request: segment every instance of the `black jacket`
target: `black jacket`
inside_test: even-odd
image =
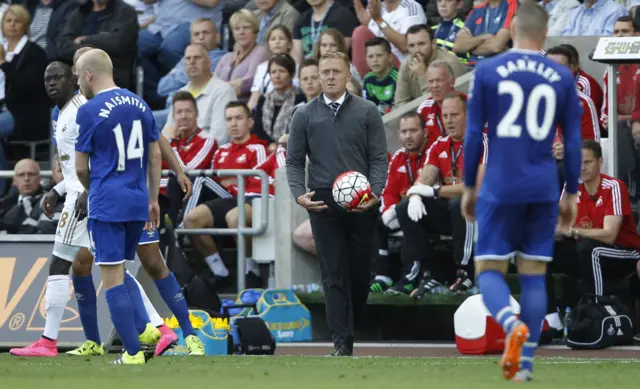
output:
[[[60,59],[57,54],[56,45],[60,40],[69,17],[78,8],[78,4],[76,0],[55,0],[46,35],[47,39],[47,44],[46,51],[48,59],[52,61]]]
[[[51,110],[52,103],[45,91],[43,79],[45,70],[48,63],[45,51],[35,43],[27,42],[23,49],[9,62],[3,63],[0,67],[5,73],[5,104],[14,117],[15,123],[14,131],[11,137],[18,140],[44,140],[50,138]]]
[[[91,0],[78,8],[69,15],[65,28],[57,43],[57,57],[65,61],[71,62],[76,50],[83,45],[91,45],[107,52],[111,58],[114,68],[114,80],[119,87],[133,89],[132,81],[133,69],[137,52],[137,46],[139,26],[135,9],[121,0],[109,0],[107,8],[97,21],[96,30],[100,33],[88,36],[81,45],[74,44],[74,39],[83,36],[83,25],[85,20],[92,11],[92,4]]]
[[[64,205],[64,197],[60,197],[56,205],[53,218],[51,220],[46,217],[42,209],[42,204],[46,193],[42,187],[30,199],[31,208],[28,214],[23,203],[18,203],[19,193],[14,185],[9,194],[0,200],[0,231],[11,234],[55,234],[61,215]]]

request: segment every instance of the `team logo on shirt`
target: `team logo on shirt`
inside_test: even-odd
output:
[[[602,196],[600,196],[597,201],[596,203],[596,207],[597,207],[603,204]]]
[[[583,228],[588,229],[592,228],[593,224],[589,217],[587,216],[583,217],[575,224],[579,227],[577,228]]]
[[[434,124],[434,122],[435,114],[431,113],[429,115],[428,113],[426,125],[429,126],[433,126]]]
[[[241,163],[242,163],[246,162],[247,158],[245,154],[241,155],[238,159],[237,157],[236,162]]]

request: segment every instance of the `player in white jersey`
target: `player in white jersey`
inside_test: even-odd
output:
[[[79,107],[87,101],[81,94],[74,94],[75,80],[68,65],[55,61],[47,67],[44,79],[47,92],[60,110],[54,129],[58,155],[57,161],[60,165],[64,180],[48,193],[44,201],[44,212],[50,218],[59,197],[67,194],[62,214],[57,227],[45,297],[46,322],[42,338],[27,347],[11,349],[9,353],[19,356],[31,356],[52,357],[57,355],[57,339],[62,318],[69,299],[69,272],[73,263],[93,263],[93,254],[89,251],[90,245],[86,214],[86,192],[78,179],[75,168],[75,146],[78,130],[76,115]],[[79,313],[87,339],[94,339],[92,346],[83,350],[85,355],[104,355],[104,350],[100,343],[95,307],[96,293],[89,271],[88,277],[74,277],[75,294],[79,301]],[[154,327],[164,323],[150,302],[141,286],[139,286],[149,316],[154,318]],[[155,346],[148,333],[142,333],[141,342]],[[93,306],[93,309],[83,309],[85,305]]]

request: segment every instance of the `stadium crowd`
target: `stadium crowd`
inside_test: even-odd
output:
[[[284,166],[289,126],[296,108],[320,95],[318,58],[332,50],[351,56],[350,92],[376,103],[382,115],[422,97],[418,110],[403,113],[397,131],[402,148],[389,155],[388,181],[381,200],[377,271],[370,292],[409,294],[418,298],[444,284],[457,293],[473,288],[473,225],[463,220],[458,202],[462,189],[462,145],[466,124],[466,95],[455,89],[456,79],[473,70],[476,63],[511,48],[510,26],[518,6],[517,0],[289,0],[0,0],[1,33],[0,58],[0,170],[15,169],[13,183],[0,179],[0,230],[10,233],[52,233],[60,213],[52,221],[42,215],[40,204],[50,186],[41,184],[38,163],[9,147],[13,142],[50,140],[52,103],[45,93],[43,76],[46,65],[55,59],[71,64],[77,48],[88,46],[104,49],[112,58],[117,86],[139,91],[154,111],[156,123],[171,144],[184,169],[263,169],[270,177],[272,196],[276,168]],[[640,114],[638,64],[618,65],[617,84],[617,119],[626,147],[620,147],[622,181],[616,178],[604,213],[584,210],[572,233],[577,242],[591,242],[573,248],[579,258],[588,257],[602,243],[640,249],[631,206],[640,200]],[[162,180],[161,206],[173,226],[190,228],[233,227],[238,225],[236,178],[196,177],[193,196],[186,202],[174,177]],[[550,36],[638,36],[640,0],[541,0],[539,4],[550,12]],[[579,52],[570,43],[548,48],[546,55],[572,69],[583,110],[582,139],[598,142],[607,135],[608,111],[606,95],[608,76],[583,72]],[[208,236],[191,236],[188,243],[219,281],[230,276],[219,249],[234,242]],[[407,213],[408,190],[418,180],[432,188],[423,218]],[[294,231],[293,240],[302,250],[316,252],[309,222],[304,222]],[[612,280],[635,272],[635,266],[602,264],[603,280]],[[390,235],[404,234],[403,262],[391,260],[387,252]],[[251,218],[251,199],[260,193],[259,179],[246,178],[246,217]],[[247,258],[248,286],[262,285],[256,262]],[[454,260],[445,261],[432,250],[445,236]],[[562,129],[558,129],[552,152],[561,168],[563,156]],[[587,281],[592,291],[603,292],[592,271],[574,275]],[[586,149],[600,167],[602,151],[591,143]],[[53,185],[60,180],[58,167],[53,163]],[[609,215],[625,219],[611,225]]]

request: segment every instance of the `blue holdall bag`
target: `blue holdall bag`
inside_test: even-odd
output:
[[[233,341],[229,331],[228,319],[212,318],[207,312],[199,310],[190,310],[190,320],[196,334],[203,343],[205,351],[205,355],[211,356],[230,355],[233,347]],[[179,338],[177,344],[165,352],[163,355],[180,356],[185,356],[189,354],[186,346],[181,328],[179,327],[176,319],[173,317],[166,321],[166,325],[174,331]]]
[[[312,340],[312,332],[311,315],[308,309],[298,298],[292,290],[288,289],[274,289],[266,289],[259,299],[256,305],[258,315],[264,320],[277,342],[303,342]]]

